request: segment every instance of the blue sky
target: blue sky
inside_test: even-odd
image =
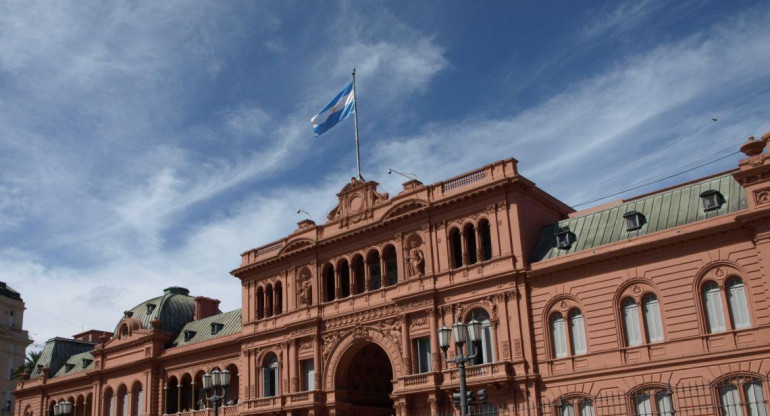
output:
[[[21,292],[27,304],[25,324],[38,344],[55,335],[69,336],[85,328],[113,329],[123,311],[173,285],[187,286],[194,294],[221,298],[223,311],[240,307],[240,284],[228,272],[239,264],[239,253],[281,237],[295,228],[300,207],[320,222],[336,202],[335,194],[356,172],[351,118],[316,139],[308,122],[347,82],[356,67],[363,176],[381,182],[381,191],[398,192],[402,178],[386,174],[387,167],[416,174],[426,185],[506,157],[518,158],[522,174],[567,203],[575,204],[625,188],[631,183],[666,173],[770,130],[770,3],[742,1],[610,1],[606,2],[464,1],[315,2],[293,1],[38,2],[13,0],[0,3],[0,279]],[[659,183],[621,196],[626,197],[736,167],[739,154]]]

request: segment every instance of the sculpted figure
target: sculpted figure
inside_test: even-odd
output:
[[[409,251],[409,277],[420,277],[424,275],[424,256],[422,251],[419,247],[419,243],[416,241],[411,241],[411,247]]]

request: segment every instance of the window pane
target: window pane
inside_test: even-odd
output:
[[[646,325],[647,335],[650,342],[658,342],[664,340],[659,307],[659,303],[655,295],[649,294],[644,297],[643,303]]]
[[[304,361],[303,369],[305,381],[305,389],[309,391],[315,389],[314,382],[314,361],[311,359]]]
[[[561,408],[561,416],[575,416],[574,411],[573,404],[570,402],[566,402]]]
[[[580,412],[580,416],[594,416],[593,405],[592,401],[588,400],[584,400],[580,403],[579,408]]]
[[[750,327],[750,323],[749,312],[743,282],[739,279],[733,279],[727,284],[729,301],[730,312],[733,322],[734,328],[743,328]]]
[[[722,411],[725,416],[743,416],[743,412],[740,406],[740,402],[739,393],[735,385],[728,385],[720,388],[720,395]]]
[[[628,298],[623,301],[623,312],[626,336],[627,346],[633,346],[640,345],[642,342],[637,307],[635,302],[632,298]]]
[[[430,337],[423,337],[415,340],[416,351],[417,355],[417,373],[422,373],[429,372],[430,370],[431,353],[430,352]]]
[[[574,354],[586,354],[586,345],[584,325],[583,319],[581,311],[576,309],[569,313],[572,346]]]
[[[489,363],[494,362],[494,347],[492,329],[491,324],[488,319],[483,322],[482,333],[482,346],[484,357],[484,363]]]
[[[709,331],[710,333],[721,332],[725,330],[725,324],[722,306],[721,296],[719,288],[715,282],[708,282],[704,287],[704,301],[706,309],[708,321]]]
[[[744,384],[744,388],[749,412],[749,416],[768,416],[767,407],[762,389],[761,383],[756,381]]]
[[[552,315],[551,322],[552,335],[554,348],[554,356],[558,358],[567,356],[566,336],[565,334],[564,321],[562,315],[559,313],[555,313],[557,314]]]
[[[652,409],[651,407],[650,396],[646,394],[640,394],[636,396],[636,416],[652,416]]]
[[[656,397],[659,415],[663,416],[675,416],[672,399],[670,393],[659,393]]]

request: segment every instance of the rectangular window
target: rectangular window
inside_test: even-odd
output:
[[[650,399],[650,396],[646,394],[641,394],[636,396],[636,416],[653,416]]]
[[[273,397],[277,395],[278,391],[278,371],[277,367],[267,367],[263,369],[263,397]]]
[[[640,326],[639,317],[636,304],[633,300],[629,299],[630,300],[624,303],[623,311],[625,327],[626,331],[627,345],[632,346],[640,345],[642,341],[640,330]]]
[[[552,319],[552,334],[554,345],[554,354],[556,358],[567,357],[567,350],[565,330],[563,317],[559,314]]]
[[[738,389],[733,385],[722,386],[719,390],[720,392],[721,406],[723,415],[730,416],[743,416],[743,412],[740,406],[740,399]]]
[[[704,293],[706,309],[710,333],[713,333],[725,331],[726,327],[725,324],[721,298],[719,288],[715,285],[709,288]]]
[[[648,337],[650,342],[659,342],[664,340],[663,331],[661,324],[661,320],[659,306],[659,302],[654,298],[645,300],[643,305],[644,309],[646,328],[648,332]]]
[[[730,284],[728,293],[730,305],[734,326],[737,329],[751,327],[748,308],[745,293],[744,286],[741,282],[736,284]]]
[[[14,358],[12,357],[11,356],[8,360],[8,368],[9,370],[8,375],[8,379],[11,380],[15,369],[14,366]]]
[[[672,398],[670,393],[660,393],[656,395],[657,407],[658,405],[658,411],[661,416],[674,416],[675,414],[673,406]]]
[[[425,373],[431,371],[431,364],[430,337],[423,337],[414,340],[414,350],[416,354],[416,359],[417,365],[415,369],[417,373]]]
[[[580,403],[579,408],[580,412],[580,416],[594,416],[593,405],[591,401],[589,400],[584,400]]]
[[[303,383],[304,381],[303,390],[308,391],[315,390],[315,382],[314,359],[309,359],[302,361],[303,377]]]
[[[577,312],[572,312],[574,313],[570,313],[570,327],[574,353],[577,355],[586,353],[586,345],[584,323],[583,318],[581,313]]]
[[[766,404],[761,384],[757,381],[744,384],[744,388],[749,412],[749,416],[768,416],[767,411]]]
[[[560,415],[563,416],[575,416],[574,412],[574,408],[572,403],[562,405]]]

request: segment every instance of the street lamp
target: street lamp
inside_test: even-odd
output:
[[[463,352],[463,346],[468,342],[472,343],[480,339],[482,324],[474,319],[467,324],[459,321],[452,325],[451,330],[444,325],[437,330],[438,334],[439,344],[444,354],[445,361],[455,363],[458,367],[459,372],[460,406],[461,416],[467,416],[470,412],[468,406],[468,398],[466,393],[467,387],[466,383],[465,364],[476,358],[479,352],[475,350],[472,355],[466,356]],[[458,354],[453,359],[449,359],[447,355],[447,351],[450,345],[450,333],[452,334]]]
[[[231,373],[226,369],[222,371],[215,370],[210,373],[203,374],[203,386],[207,401],[213,402],[213,415],[218,416],[218,405],[219,401],[227,396]]]
[[[72,413],[73,405],[73,403],[68,401],[64,401],[54,405],[54,415],[57,416],[63,416]]]

